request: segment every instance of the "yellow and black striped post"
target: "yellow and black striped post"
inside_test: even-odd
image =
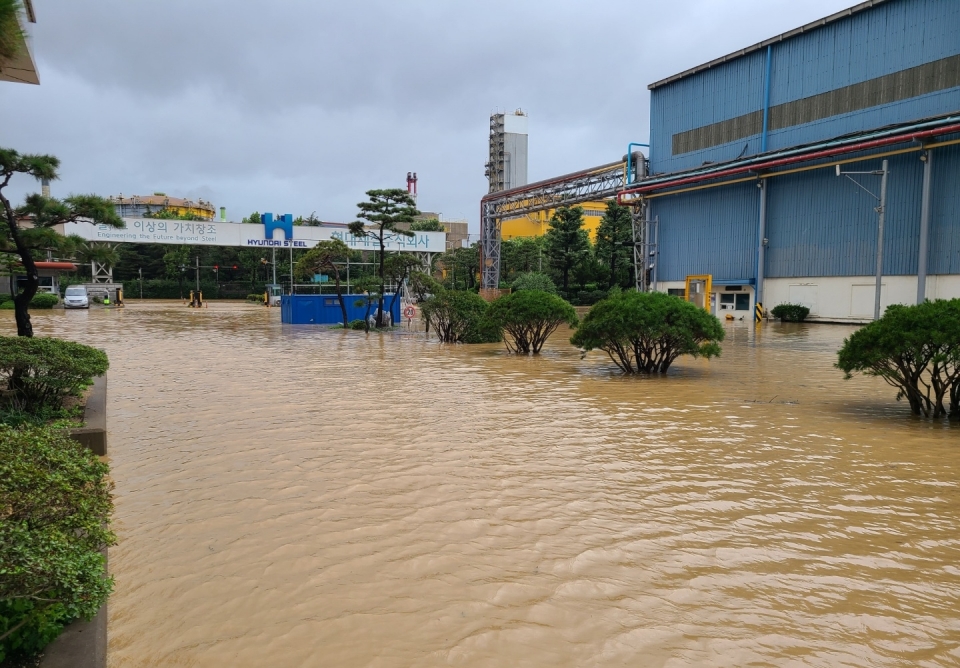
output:
[[[761,302],[757,302],[755,306],[755,322],[759,324],[762,322],[764,315],[764,310]]]

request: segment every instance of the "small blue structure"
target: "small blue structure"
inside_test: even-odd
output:
[[[283,295],[281,301],[281,321],[285,324],[295,324],[330,325],[342,323],[342,314],[338,298],[335,294]],[[366,314],[365,295],[350,294],[343,296],[349,320],[363,320]],[[391,311],[394,324],[400,322],[400,302],[398,298],[392,310],[390,308],[394,295],[389,293],[384,295],[385,309]],[[370,314],[375,314],[377,307],[375,302],[370,309]],[[360,300],[365,304],[361,306],[354,305]]]

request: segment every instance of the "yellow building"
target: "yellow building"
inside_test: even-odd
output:
[[[553,209],[529,214],[516,218],[504,219],[501,224],[501,235],[502,239],[543,236],[549,228],[549,222],[554,213]],[[595,242],[597,229],[606,210],[606,202],[601,201],[578,204],[584,211],[584,227],[590,235],[591,242]]]
[[[204,220],[211,220],[215,218],[217,212],[212,204],[201,199],[195,201],[181,198],[169,197],[164,193],[154,193],[153,195],[143,196],[134,195],[129,197],[119,196],[110,198],[120,216],[134,218],[143,217],[148,214],[156,214],[163,210],[178,216],[191,215]]]

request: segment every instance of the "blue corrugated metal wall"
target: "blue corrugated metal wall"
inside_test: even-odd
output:
[[[932,167],[929,274],[960,274],[960,144],[936,150]]]
[[[771,106],[797,100],[960,53],[960,0],[894,0],[776,44],[772,48]],[[651,91],[651,170],[657,174],[695,167],[706,161],[720,162],[736,158],[746,146],[746,155],[760,151],[760,135],[676,156],[672,156],[672,135],[762,109],[765,71],[765,49],[693,75]],[[769,150],[797,145],[898,122],[947,113],[960,108],[960,89],[956,88],[769,132]]]
[[[837,177],[833,169],[820,169],[768,179],[768,206],[766,276],[771,277],[870,275],[875,272],[878,221],[877,200],[844,177]],[[922,164],[917,153],[890,157],[884,240],[884,275],[915,274],[917,270]],[[879,196],[881,178],[873,175],[853,176],[866,188]],[[881,168],[881,159],[844,165],[844,170],[865,171]]]
[[[747,183],[671,196],[651,200],[649,215],[660,217],[660,238],[657,277],[659,281],[681,281],[689,274],[710,274],[718,281],[746,281],[755,276],[758,219],[759,215],[757,186]]]

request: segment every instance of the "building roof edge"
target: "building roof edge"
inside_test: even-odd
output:
[[[806,33],[873,7],[892,0],[866,0],[853,6],[753,45],[733,52],[666,78],[657,81],[648,85],[648,90],[653,90],[679,80],[744,56],[757,51],[775,43],[781,42],[800,34]]]

